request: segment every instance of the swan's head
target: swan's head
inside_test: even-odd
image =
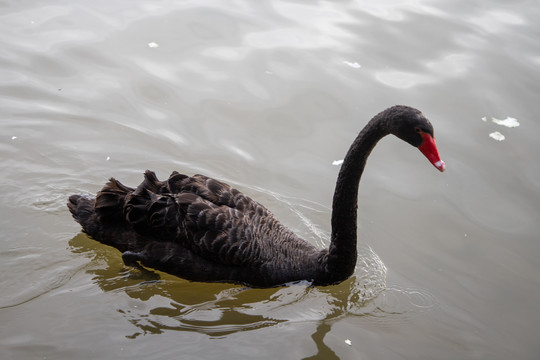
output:
[[[438,170],[442,172],[445,170],[445,163],[441,160],[436,146],[433,127],[429,121],[419,110],[405,106],[395,106],[387,110],[390,112],[389,117],[390,132],[413,146],[417,147]]]

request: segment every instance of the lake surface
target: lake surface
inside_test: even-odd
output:
[[[0,359],[269,359],[540,359],[540,168],[537,157],[540,153],[540,4],[532,1],[238,1],[107,1],[77,2],[53,1],[5,1],[0,3],[0,180]],[[354,137],[372,116],[396,103],[417,107],[431,120],[447,171],[441,174],[415,149],[391,136],[381,141],[369,159],[359,193],[359,258],[355,276],[341,284],[322,288],[301,284],[269,289],[252,289],[237,285],[193,283],[160,272],[143,272],[123,266],[120,253],[83,235],[64,204],[71,193],[96,193],[111,175],[131,186],[138,185],[146,168],[165,178],[175,169],[188,174],[202,173],[228,182],[272,210],[284,223],[321,248],[329,245],[331,200],[339,164]]]

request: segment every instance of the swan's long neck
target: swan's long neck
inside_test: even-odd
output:
[[[333,200],[331,224],[332,228],[331,242],[326,265],[328,273],[336,277],[336,281],[340,281],[349,277],[354,271],[357,259],[357,207],[359,183],[368,157],[374,147],[381,138],[388,134],[385,120],[380,113],[370,121],[359,134],[351,146],[345,158],[338,176]]]

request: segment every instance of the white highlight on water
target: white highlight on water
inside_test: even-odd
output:
[[[497,124],[500,125],[505,126],[510,128],[517,127],[520,125],[516,118],[508,117],[507,118],[502,120],[500,119],[492,118],[492,121]]]
[[[361,65],[357,62],[355,62],[343,61],[343,63],[353,68],[357,68],[355,69],[361,68]]]
[[[490,133],[489,136],[494,139],[498,141],[503,141],[505,138],[505,136],[499,132],[497,131]]]

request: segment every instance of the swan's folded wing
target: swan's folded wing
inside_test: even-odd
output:
[[[237,266],[254,265],[262,260],[260,256],[260,249],[261,245],[257,238],[258,232],[253,223],[246,221],[246,216],[241,210],[224,205],[217,205],[193,193],[182,193],[176,195],[181,219],[180,231],[182,232],[179,238],[183,245],[196,254],[208,260],[225,265]]]
[[[97,197],[96,210],[103,221],[125,221],[137,234],[142,235],[144,239],[177,243],[205,259],[225,265],[237,266],[254,265],[271,257],[273,245],[271,239],[264,234],[269,234],[275,219],[268,210],[239,191],[222,182],[202,175],[188,176],[173,172],[167,181],[160,182],[152,171],[146,171],[144,180],[136,189],[128,188],[113,179],[101,190]]]
[[[123,208],[125,219],[137,233],[149,237],[162,241],[173,241],[177,236],[177,231],[179,226],[178,207],[174,197],[168,194],[156,194],[148,190],[144,189],[140,191],[138,190],[126,196],[125,204]]]
[[[225,183],[215,179],[199,174],[189,177],[177,173],[173,173],[168,180],[168,188],[172,194],[188,193],[192,193],[213,204],[219,206],[225,206],[239,210],[245,213],[252,212],[258,208],[264,209],[265,212],[269,212],[266,209],[238,190]]]

